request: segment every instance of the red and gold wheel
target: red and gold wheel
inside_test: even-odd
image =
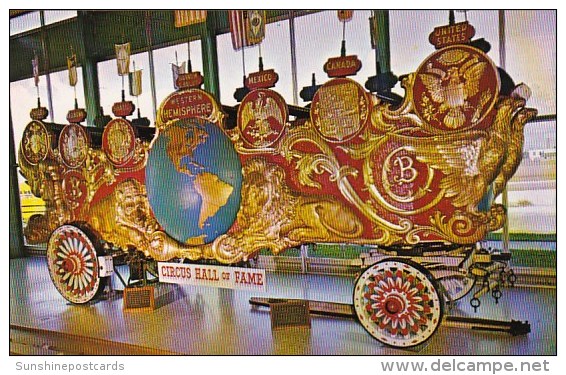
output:
[[[412,347],[423,343],[433,335],[440,324],[443,316],[443,301],[440,295],[438,286],[428,271],[422,266],[409,260],[393,258],[381,261],[371,266],[362,273],[355,284],[353,300],[357,318],[364,328],[375,338],[382,343],[395,347]]]
[[[87,228],[80,225],[67,224],[59,227],[51,234],[47,248],[47,262],[50,276],[55,286],[61,295],[70,302],[77,304],[84,304],[99,296],[107,282],[107,277],[101,278],[99,274],[99,264],[96,251],[100,248],[97,236]]]

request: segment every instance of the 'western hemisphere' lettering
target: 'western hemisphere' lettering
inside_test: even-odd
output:
[[[166,120],[175,119],[195,117],[207,117],[211,115],[213,111],[213,107],[212,103],[201,103],[197,104],[181,107],[164,109],[163,116]]]
[[[205,92],[199,89],[190,89],[177,93],[166,100],[161,109],[161,121],[167,121],[175,119],[192,118],[197,117],[206,118],[212,115],[217,108],[215,104],[214,99]]]

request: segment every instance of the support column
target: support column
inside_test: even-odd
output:
[[[157,119],[157,110],[158,112],[156,94],[155,71],[153,51],[153,31],[151,14],[150,10],[145,12],[146,32],[146,38],[148,50],[149,65],[150,79],[150,83],[152,99],[152,106],[153,110],[154,118]]]
[[[295,27],[294,16],[294,12],[292,9],[289,13],[289,23],[290,39],[291,61],[292,84],[293,98],[293,105],[298,106],[298,97],[299,91],[298,84],[297,71],[296,50]]]
[[[220,101],[220,90],[218,70],[218,60],[216,36],[216,11],[208,11],[206,23],[202,26],[201,33],[201,43],[203,64],[204,86],[205,90],[215,96],[218,101]]]
[[[46,78],[48,108],[50,121],[54,123],[54,114],[52,94],[52,88],[51,84],[50,73],[49,54],[47,50],[47,34],[45,30],[45,19],[44,10],[40,11],[41,35],[42,55],[44,63],[45,78]]]
[[[9,255],[10,259],[15,258],[20,258],[25,256],[23,237],[22,219],[20,205],[18,176],[15,152],[16,148],[14,144],[14,133],[11,112],[10,108],[9,117],[9,193]]]
[[[374,17],[376,17],[376,21],[377,26],[376,33],[376,57],[380,64],[381,68],[381,72],[387,72],[391,71],[390,45],[389,22],[389,11],[385,10],[374,10]]]
[[[506,68],[506,43],[505,20],[505,10],[498,10],[499,28],[499,48],[500,66],[504,71]],[[509,230],[509,214],[507,213],[504,224],[502,232],[503,235],[502,242],[503,247],[502,252],[509,252],[509,243],[510,239]],[[506,185],[502,193],[502,203],[504,207],[508,207],[508,190]]]
[[[78,18],[77,16],[79,30],[82,40],[83,59],[81,60],[83,84],[84,88],[85,106],[87,114],[87,124],[90,126],[95,126],[95,119],[102,116],[97,66],[97,61],[90,53],[88,46],[95,46],[95,40],[92,31],[94,27],[91,23],[90,15],[84,11],[78,11]]]

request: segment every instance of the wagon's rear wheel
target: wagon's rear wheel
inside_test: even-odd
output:
[[[412,261],[398,258],[391,258],[379,262],[371,266],[363,272],[355,283],[353,300],[357,318],[364,328],[375,338],[382,343],[395,347],[413,347],[426,341],[434,334],[442,319],[444,310],[440,289],[428,270],[419,264]]]
[[[61,295],[70,302],[77,304],[84,304],[99,296],[103,291],[109,277],[99,277],[99,262],[97,257],[102,249],[99,242],[98,236],[85,225],[79,224],[65,224],[54,230],[49,239],[47,250],[47,263],[50,276],[55,286]]]

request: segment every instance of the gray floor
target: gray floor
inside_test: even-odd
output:
[[[451,314],[496,319],[530,321],[532,332],[528,335],[515,337],[504,333],[473,331],[466,329],[441,326],[433,337],[425,344],[417,349],[401,350],[384,346],[374,339],[353,319],[312,316],[311,330],[288,329],[272,332],[269,311],[264,308],[252,308],[248,302],[250,297],[302,298],[316,300],[350,303],[354,279],[336,276],[268,273],[267,290],[264,294],[213,288],[186,286],[165,286],[174,289],[176,299],[150,313],[124,312],[122,298],[115,298],[81,306],[69,304],[60,296],[51,282],[44,258],[10,259],[10,323],[20,325],[53,330],[193,355],[216,354],[241,354],[258,355],[273,354],[346,355],[356,354],[373,355],[556,355],[556,289],[522,288],[504,289],[503,297],[497,306],[490,297],[484,296],[478,313],[474,314],[466,299],[452,310]]]

